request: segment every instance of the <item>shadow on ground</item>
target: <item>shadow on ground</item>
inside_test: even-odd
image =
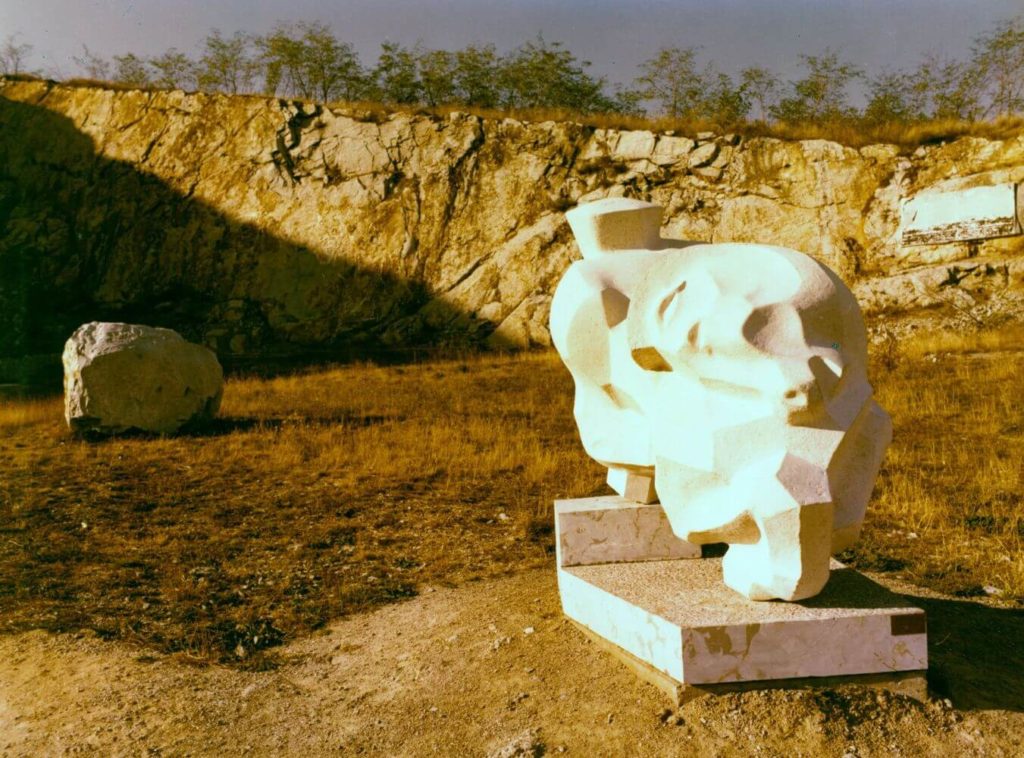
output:
[[[925,610],[928,616],[929,652],[929,686],[936,695],[949,698],[959,710],[995,709],[1024,712],[1024,610],[995,608],[967,601],[911,597],[912,602]]]

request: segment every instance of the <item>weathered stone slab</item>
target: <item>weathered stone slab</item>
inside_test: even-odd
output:
[[[829,677],[809,677],[773,680],[769,682],[758,681],[709,684],[683,684],[612,643],[577,622],[573,621],[573,625],[602,650],[614,656],[631,670],[637,677],[663,691],[671,700],[680,705],[701,696],[722,694],[770,687],[774,689],[799,689],[824,688],[841,690],[850,687],[866,687],[885,690],[898,694],[913,697],[923,702],[928,698],[927,674],[926,670]]]
[[[713,141],[699,146],[688,156],[688,166],[691,168],[697,168],[705,166],[711,163],[717,157],[720,148]]]
[[[560,591],[566,615],[683,684],[697,684],[853,675],[927,669],[926,621],[923,610],[911,607],[884,588],[855,571],[834,562],[831,580],[817,597],[797,603],[752,601],[724,587],[721,582],[721,559],[675,560],[565,567],[559,570]]]
[[[636,160],[648,158],[654,150],[656,139],[655,135],[647,131],[628,131],[621,134],[612,153],[612,157],[624,160]]]
[[[673,533],[662,508],[656,504],[639,504],[618,496],[601,497],[556,501],[556,517],[558,566],[573,566],[599,563],[696,558],[701,557],[701,548],[678,538]]]
[[[927,245],[1019,235],[1022,231],[1019,215],[1024,215],[1019,209],[1018,188],[1013,182],[947,192],[924,192],[904,201],[901,212],[901,239],[903,245]]]
[[[689,138],[674,136],[660,136],[650,159],[655,163],[661,166],[673,164],[685,157],[695,146],[695,142]]]

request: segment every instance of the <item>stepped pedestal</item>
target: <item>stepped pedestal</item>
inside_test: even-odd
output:
[[[720,558],[702,558],[701,548],[675,538],[659,504],[640,504],[614,496],[556,501],[556,529],[559,589],[565,614],[598,642],[647,680],[659,686],[679,703],[704,692],[777,687],[836,686],[855,684],[879,686],[923,699],[926,695],[927,641],[925,613],[863,575],[833,560],[830,581],[818,596],[799,602],[751,601],[723,585]]]

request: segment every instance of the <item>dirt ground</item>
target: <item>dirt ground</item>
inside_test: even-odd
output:
[[[366,755],[411,756],[619,755],[912,756],[932,755],[1011,756],[1024,753],[1024,612],[940,595],[877,578],[928,610],[934,697],[927,703],[859,687],[840,690],[758,691],[700,698],[679,708],[587,640],[561,615],[553,567],[443,590],[427,587],[420,596],[365,614],[346,618],[284,648],[285,665],[263,673],[216,666],[200,667],[118,641],[36,631],[0,637],[0,750],[4,756],[93,755]]]

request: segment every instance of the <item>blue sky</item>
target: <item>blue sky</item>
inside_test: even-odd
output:
[[[365,64],[374,61],[381,40],[453,49],[473,42],[493,44],[505,51],[542,32],[546,39],[562,41],[580,58],[592,61],[591,72],[626,84],[636,75],[638,65],[662,46],[701,46],[701,55],[732,75],[748,65],[763,64],[788,79],[799,76],[799,53],[817,54],[829,46],[873,74],[883,68],[911,67],[928,51],[966,58],[973,38],[997,24],[1024,13],[1024,0],[719,0],[713,2],[690,0],[566,0],[544,2],[533,0],[235,0],[0,0],[0,39],[17,32],[19,41],[35,46],[30,65],[51,75],[71,76],[79,73],[71,57],[80,53],[83,44],[104,57],[130,52],[149,56],[173,47],[192,53],[209,30],[266,32],[278,21],[319,20],[356,49]]]

